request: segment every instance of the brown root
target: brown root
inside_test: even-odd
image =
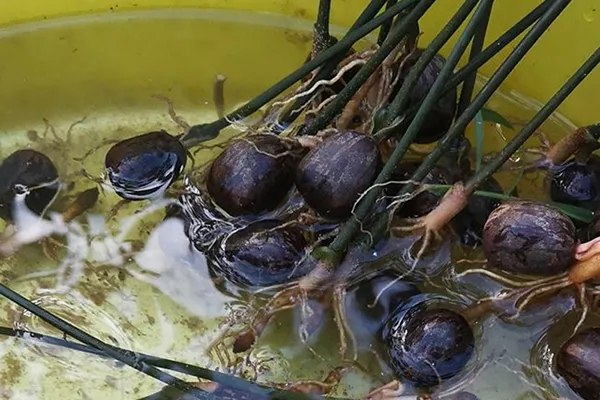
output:
[[[470,194],[474,191],[465,187],[462,182],[457,182],[452,187],[444,196],[437,207],[425,217],[425,224],[430,230],[438,232],[445,226],[467,206]]]
[[[303,393],[311,395],[325,395],[331,392],[340,381],[343,376],[351,367],[346,366],[340,366],[342,367],[337,367],[332,370],[323,381],[311,380],[303,380],[293,383],[281,384],[273,383],[269,385],[277,389],[298,393]]]
[[[67,206],[65,210],[62,212],[62,216],[65,223],[67,223],[71,221],[84,213],[95,205],[98,199],[99,191],[97,187],[95,187],[84,191],[78,194],[75,200]]]
[[[577,286],[579,293],[579,301],[582,307],[582,313],[580,318],[574,329],[573,334],[574,335],[579,331],[585,320],[589,311],[590,306],[586,294],[586,289],[584,284],[578,284]]]
[[[225,109],[224,90],[224,85],[226,78],[224,75],[218,74],[215,78],[213,86],[213,100],[216,110],[218,118],[220,119],[224,118],[225,114],[224,109]]]
[[[590,135],[586,128],[578,128],[570,134],[561,139],[561,140],[551,147],[547,154],[547,160],[554,165],[559,165],[565,162],[572,155],[585,145],[591,142],[596,142]]]
[[[366,396],[365,400],[390,400],[397,399],[405,393],[406,389],[402,383],[398,380],[394,380],[372,391]]]
[[[517,301],[516,308],[516,313],[514,318],[518,317],[520,313],[524,310],[531,301],[537,297],[547,294],[551,292],[556,292],[567,287],[572,285],[572,282],[567,277],[556,280],[556,281],[552,283],[547,283],[534,287],[530,289]]]
[[[344,305],[345,289],[338,287],[334,289],[333,305],[334,313],[334,317],[340,336],[340,356],[343,361],[347,361],[356,362],[358,358],[358,347],[356,339],[351,329],[348,324]],[[348,360],[346,355],[348,346],[346,336],[349,337],[353,350],[352,358]]]
[[[369,92],[378,82],[381,78],[382,74],[381,68],[378,68],[376,72],[373,73],[365,83],[346,105],[343,110],[337,122],[338,129],[345,129],[349,128],[362,102],[367,96]]]
[[[569,272],[569,277],[571,281],[578,284],[583,283],[598,277],[600,274],[600,253],[583,261],[579,261],[573,266]]]
[[[244,352],[250,349],[263,332],[266,327],[273,316],[282,311],[294,308],[301,298],[303,294],[302,289],[298,286],[293,286],[279,292],[263,307],[259,310],[248,328],[235,339],[233,346],[233,352],[236,353]]]
[[[153,95],[152,97],[166,103],[168,108],[168,113],[173,122],[177,125],[182,129],[184,134],[188,132],[191,126],[180,116],[175,112],[174,106],[172,101],[167,97],[163,95]]]

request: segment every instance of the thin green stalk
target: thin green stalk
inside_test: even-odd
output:
[[[374,184],[380,184],[389,181],[396,167],[416,135],[443,88],[445,83],[466,49],[473,35],[478,23],[484,15],[486,5],[494,0],[483,0],[468,23],[450,54],[440,73],[411,123],[406,133],[399,142]],[[348,220],[343,226],[339,234],[329,246],[331,251],[340,254],[344,252],[359,228],[359,221],[364,219],[370,212],[375,202],[383,189],[382,187],[375,187],[366,195],[356,209],[356,217]],[[454,29],[454,23],[449,23],[444,29]],[[455,18],[460,15],[456,13]]]
[[[293,103],[279,118],[279,124],[281,127],[274,133],[281,133],[302,113],[299,111],[311,98],[311,96],[302,96]],[[348,32],[349,33],[359,28],[374,18],[383,6],[386,0],[372,0],[367,6],[355,22],[350,28]],[[312,87],[318,82],[324,79],[328,79],[338,66],[338,64],[346,57],[345,53],[331,59],[321,66],[319,70],[307,87]],[[384,24],[393,22],[392,19],[388,19]]]
[[[330,18],[331,4],[331,0],[320,0],[319,5],[317,19],[314,25],[313,42],[313,54],[317,54],[324,50],[324,49],[328,47],[330,34],[329,31]]]
[[[546,0],[518,22],[503,34],[484,50],[473,60],[469,62],[452,76],[445,88],[440,97],[457,87],[462,82],[473,72],[483,65],[498,53],[503,50],[506,46],[521,34],[541,17],[551,4],[552,0]],[[375,137],[379,140],[383,140],[387,139],[397,132],[397,129],[386,129],[376,132]],[[411,107],[405,114],[410,117],[414,115],[420,104]]]
[[[469,59],[472,62],[482,51],[488,26],[491,14],[493,3],[491,3],[488,8],[486,14],[478,26],[473,38]],[[459,100],[457,107],[457,115],[462,114],[471,101],[476,82],[477,70],[473,70],[466,78],[463,83]]]
[[[389,106],[387,112],[387,116],[385,124],[389,126],[405,107],[414,88],[419,78],[427,66],[443,46],[458,29],[467,18],[479,1],[480,0],[466,0],[448,23],[432,41],[423,52],[406,77],[400,89]]]
[[[164,383],[183,393],[188,395],[187,398],[204,399],[215,398],[210,394],[205,392],[191,386],[186,382],[147,364],[147,363],[139,359],[133,352],[116,349],[111,346],[88,334],[73,325],[49,312],[4,285],[0,283],[0,294],[10,300],[34,314],[51,325],[77,340],[103,352],[107,355],[131,367]]]
[[[512,71],[557,17],[564,10],[571,0],[556,0],[552,5],[515,48],[493,75],[467,108],[464,113],[460,115],[444,137],[438,144],[434,150],[426,157],[414,173],[411,180],[418,181],[422,180],[436,163],[449,148],[454,140],[461,135],[467,125],[474,117]],[[410,183],[404,186],[399,195],[410,192],[413,188]]]
[[[135,357],[155,367],[162,368],[215,382],[231,388],[262,396],[267,396],[272,399],[289,400],[307,400],[313,398],[300,393],[294,393],[273,389],[269,387],[258,385],[235,376],[173,360],[157,357],[143,353],[131,352]],[[102,351],[87,345],[72,341],[35,332],[27,331],[5,327],[0,327],[0,335],[8,336],[60,347],[90,354],[105,358],[111,358]],[[112,348],[122,352],[126,352],[126,350],[114,346],[108,345]]]
[[[555,2],[546,10],[544,14],[535,25],[519,43],[492,76],[465,111],[457,119],[446,135],[438,144],[432,153],[426,157],[410,179],[414,181],[421,181],[452,144],[453,140],[461,134],[466,126],[521,60],[568,4],[571,0],[554,0]],[[387,226],[387,214],[378,218],[374,225],[373,230],[379,232]],[[412,191],[414,185],[408,184],[403,186],[398,195],[403,195]],[[338,238],[349,233],[342,229]]]
[[[517,151],[538,128],[556,109],[587,76],[600,62],[600,48],[598,48],[574,74],[567,81],[560,89],[513,139],[487,164],[477,173],[472,176],[465,184],[465,188],[468,193],[475,190],[482,182],[490,176],[501,166]]]
[[[449,81],[447,86],[449,90],[457,86],[469,76],[502,50],[534,23],[541,18],[551,5],[555,4],[555,0],[547,0],[539,5],[527,15],[487,47],[466,65],[457,71]]]
[[[378,37],[377,43],[380,47],[383,44],[389,33],[392,24],[391,20],[383,24],[380,29]],[[387,0],[386,6],[386,10],[393,6],[397,3],[397,0]]]
[[[359,89],[370,77],[379,66],[405,36],[411,27],[429,8],[436,0],[421,0],[401,22],[395,25],[387,39],[379,49],[351,80],[347,85],[324,110],[320,113],[318,117],[311,121],[304,132],[305,135],[312,135],[325,128],[352,98]]]
[[[351,48],[353,44],[374,30],[386,21],[391,19],[408,7],[418,2],[420,0],[403,0],[395,6],[346,35],[339,42],[325,50],[262,93],[251,100],[243,106],[222,118],[207,124],[195,125],[180,139],[186,148],[192,147],[202,142],[216,138],[221,130],[229,126],[233,122],[247,117],[255,112],[307,75],[327,61],[336,56],[345,55]]]

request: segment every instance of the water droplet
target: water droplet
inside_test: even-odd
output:
[[[583,17],[586,22],[593,22],[596,16],[596,9],[594,8],[584,12]]]

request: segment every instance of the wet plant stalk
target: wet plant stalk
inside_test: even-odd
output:
[[[386,183],[391,177],[396,165],[401,159],[416,135],[444,86],[446,81],[470,42],[478,23],[484,15],[485,10],[493,0],[483,0],[461,35],[443,67],[409,127],[406,133],[400,141],[376,180],[376,184]],[[360,227],[359,221],[364,219],[370,212],[375,202],[383,189],[382,187],[375,187],[366,195],[356,209],[356,217],[348,220],[343,226],[339,234],[328,248],[335,253],[342,254]],[[443,33],[446,29],[455,30],[455,23],[453,22],[447,25],[438,36],[447,36]],[[464,17],[465,20],[469,13],[465,15],[457,13],[454,18]]]
[[[374,18],[383,6],[386,0],[372,0],[367,6],[355,22],[348,31],[349,34],[362,26]],[[279,123],[282,127],[281,131],[294,122],[297,117],[301,114],[298,110],[301,110],[304,105],[311,99],[311,96],[303,96],[295,101],[280,117]],[[338,65],[346,56],[346,54],[342,54],[329,60],[323,65],[320,68],[308,85],[308,87],[312,87],[318,82],[324,79],[328,79],[338,66]],[[388,19],[384,24],[390,23],[391,25],[392,19]]]
[[[381,26],[378,37],[377,43],[380,47],[383,44],[389,33],[392,23],[391,19]],[[397,3],[397,0],[387,0],[386,6],[386,10],[390,10],[388,9],[393,6]]]
[[[571,0],[555,0],[536,24],[519,43],[491,77],[471,103],[459,117],[433,151],[424,159],[411,178],[412,181],[421,181],[434,166],[451,145],[453,140],[463,132],[466,126],[526,54],[569,3]],[[331,249],[336,252],[345,247],[351,238],[350,233],[353,226],[349,224],[353,221],[348,221],[348,228],[345,227],[332,244]],[[382,227],[387,225],[387,215],[382,215],[374,225],[374,230],[381,231]],[[410,183],[403,186],[398,195],[402,196],[410,192],[415,188]],[[482,168],[478,174],[482,174],[487,168]],[[447,216],[451,219],[455,216]]]
[[[487,12],[479,24],[475,32],[471,46],[471,49],[469,57],[469,61],[472,62],[482,51],[488,26],[491,14],[493,3],[488,7]],[[463,83],[457,108],[457,115],[462,114],[469,104],[472,98],[477,76],[477,70],[473,70],[466,78]]]
[[[331,4],[331,0],[320,0],[319,3],[317,19],[314,26],[313,41],[313,54],[315,55],[319,53],[328,47],[330,34],[329,32],[330,18]]]
[[[115,359],[178,390],[187,395],[187,398],[205,399],[209,398],[208,393],[204,392],[189,385],[188,383],[149,365],[135,356],[133,352],[114,348],[111,346],[88,334],[64,320],[45,310],[4,285],[0,283],[0,294],[39,317],[46,322],[70,336],[81,342],[101,351],[107,355]]]
[[[546,0],[518,22],[503,34],[477,56],[454,74],[445,87],[440,97],[456,87],[473,72],[483,65],[506,47],[506,46],[520,35],[540,18],[551,4],[552,0]],[[374,135],[379,140],[383,140],[387,139],[397,132],[397,129],[382,129]],[[415,105],[404,114],[412,118],[420,105]]]
[[[399,13],[420,0],[403,0],[396,5],[380,15],[374,18],[355,30],[347,34],[344,38],[334,45],[328,48],[262,93],[251,100],[243,106],[222,118],[207,124],[194,125],[181,139],[186,148],[192,147],[202,142],[216,138],[221,130],[229,126],[232,122],[248,117],[300,80],[327,61],[337,56],[343,56],[351,49],[352,45],[374,30],[386,21],[391,19]]]
[[[288,392],[259,385],[234,376],[189,364],[181,362],[132,351],[131,353],[135,355],[140,360],[150,365],[208,380],[221,384],[229,388],[236,389],[250,393],[254,393],[260,396],[267,396],[272,399],[285,400],[307,400],[312,398],[312,397],[299,393]],[[101,350],[100,350],[84,344],[71,341],[64,339],[35,332],[0,326],[0,335],[11,337],[20,338],[31,341],[38,341],[44,344],[56,346],[105,358],[111,358]],[[106,344],[107,346],[122,352],[127,352],[127,350]]]
[[[405,37],[411,27],[429,8],[436,0],[421,0],[402,21],[394,26],[385,42],[373,56],[350,81],[347,85],[323,111],[309,124],[304,132],[305,135],[312,135],[323,129],[332,121],[335,116],[339,114],[360,88],[369,78],[392,51]]]
[[[455,138],[459,137],[462,133],[467,125],[495,92],[506,78],[563,10],[564,10],[571,0],[555,0],[555,2],[515,48],[493,75],[471,103],[457,119],[444,137],[435,148],[423,161],[410,180],[417,181],[421,181],[452,144]],[[399,193],[400,196],[413,190],[413,184],[406,184]]]
[[[587,76],[600,62],[600,48],[598,48],[574,74],[569,79],[559,90],[514,138],[488,163],[477,173],[465,182],[465,188],[467,193],[471,193],[484,181],[489,177],[501,166],[524,144],[539,127],[557,108]]]
[[[555,4],[555,0],[547,0],[538,6],[497,39],[494,41],[465,66],[458,70],[448,82],[448,87],[452,88],[456,86],[502,50],[511,42],[524,32],[528,28],[542,17],[551,5]]]

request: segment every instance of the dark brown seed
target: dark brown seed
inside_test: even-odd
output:
[[[48,185],[46,185],[58,179],[58,173],[56,168],[50,159],[42,153],[29,149],[23,149],[15,152],[8,156],[0,166],[0,218],[8,221],[12,221],[13,205],[15,197],[15,185],[22,185],[31,189],[25,200],[27,207],[36,214],[41,214],[50,203],[56,194],[58,189],[58,182]]]
[[[161,196],[179,176],[185,167],[187,157],[186,150],[178,139],[164,131],[155,131],[129,138],[114,145],[107,153],[105,159],[106,172],[113,188],[118,195],[125,199],[134,201],[150,199]]]
[[[227,258],[227,264],[223,268],[223,273],[233,282],[244,286],[263,287],[287,282],[303,272],[303,268],[297,268],[297,263],[302,258],[307,242],[301,230],[294,226],[281,226],[280,222],[273,220],[268,220],[254,223],[237,231],[227,238],[225,244],[225,254]]]
[[[425,191],[403,204],[396,214],[402,217],[419,217],[427,214],[433,210],[439,203],[443,195],[429,191]],[[441,166],[435,166],[422,181],[423,184],[442,184],[447,185],[455,183],[453,177],[447,169]],[[405,181],[409,180],[420,165],[418,161],[400,163],[397,165],[392,179],[395,181]],[[389,185],[386,191],[389,195],[396,195],[403,185],[400,184],[396,185]]]
[[[558,372],[567,382],[574,391],[585,400],[600,400],[600,328],[592,328],[580,332],[572,337],[563,345],[558,354],[556,367]]]
[[[251,214],[257,214],[274,209],[281,203],[293,185],[294,171],[304,152],[300,146],[291,142],[285,141],[274,135],[253,135],[233,142],[216,158],[211,167],[208,175],[207,188],[210,195],[216,204],[232,216],[237,216]]]
[[[483,236],[483,247],[485,255],[492,266],[507,272],[516,272],[521,274],[547,276],[564,272],[572,265],[577,244],[575,227],[571,219],[564,214],[558,209],[545,203],[526,200],[515,200],[502,204],[491,213],[484,227]]]
[[[296,186],[309,206],[318,212],[321,216],[331,219],[343,219],[350,215],[353,205],[363,191],[371,186],[380,171],[382,163],[378,147],[373,137],[352,131],[340,131],[329,137],[313,150],[307,154],[298,167],[296,175]]]
[[[406,312],[399,312],[392,317],[388,324],[389,329],[385,332],[390,365],[396,374],[409,380],[422,387],[430,387],[438,385],[440,381],[450,378],[461,372],[473,355],[474,349],[474,335],[469,323],[460,315],[453,311],[445,309],[429,309],[421,303]]]
[[[456,111],[457,103],[457,91],[454,89],[447,93],[434,104],[415,139],[415,143],[424,144],[432,143],[440,139],[448,130],[453,122]],[[441,55],[437,54],[430,62],[418,79],[416,84],[409,97],[408,103],[408,107],[418,107],[430,91],[435,81],[439,75],[446,61]],[[398,91],[404,80],[419,57],[424,51],[419,49],[410,57],[410,61],[404,65],[410,67],[401,72],[401,78],[395,90]]]

